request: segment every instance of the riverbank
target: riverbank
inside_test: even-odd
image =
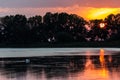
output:
[[[91,48],[89,47],[97,48],[95,47],[99,48],[103,48],[101,47],[106,48],[106,47],[109,48],[120,48],[120,42],[118,41],[114,41],[112,42],[80,42],[66,43],[29,43],[25,44],[23,43],[15,44],[11,43],[7,44],[9,43],[5,44],[0,44],[0,48],[72,48],[79,47],[77,48],[82,47],[80,48],[84,47],[88,48],[86,47]]]

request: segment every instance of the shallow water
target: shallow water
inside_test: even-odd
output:
[[[0,49],[0,80],[120,80],[120,52],[119,48],[106,48],[102,49],[98,48],[46,48],[40,48],[34,49],[30,48],[32,49]]]

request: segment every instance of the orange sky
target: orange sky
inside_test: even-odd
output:
[[[66,12],[71,13],[73,13],[83,17],[88,20],[91,19],[103,19],[110,14],[116,14],[120,12],[120,8],[101,8],[87,7],[83,7],[75,6],[71,6],[73,7],[69,7],[62,10],[66,10]]]
[[[82,17],[83,17],[88,20],[91,19],[103,19],[108,15],[112,13],[113,14],[115,14],[120,13],[120,0],[91,0],[7,0],[9,1],[4,0],[0,0],[0,17],[3,16],[7,15],[22,14],[26,15],[28,17],[36,15],[43,15],[41,16],[45,15],[46,12],[54,12],[52,13],[59,12],[66,12],[72,14],[76,14]]]
[[[47,12],[54,12],[52,13],[59,12],[66,12],[72,14],[76,14],[82,17],[83,17],[88,20],[89,19],[104,19],[107,15],[112,14],[110,13],[116,14],[120,12],[120,8],[100,8],[86,7],[80,7],[77,5],[69,7],[58,7],[52,8],[54,7],[50,8],[0,8],[0,15],[3,16],[6,14],[6,15],[19,14],[23,14],[29,17],[31,16],[38,15],[42,15],[42,16]]]

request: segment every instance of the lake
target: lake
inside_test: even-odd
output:
[[[0,80],[120,80],[120,49],[118,48],[1,48],[0,51]]]

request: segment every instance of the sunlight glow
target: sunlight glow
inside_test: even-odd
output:
[[[100,24],[100,28],[104,28],[105,27],[105,23],[100,23],[99,26]]]
[[[114,14],[118,13],[118,9],[116,8],[95,8],[97,9],[92,9],[90,10],[88,15],[87,16],[88,19],[103,19],[110,14]]]

